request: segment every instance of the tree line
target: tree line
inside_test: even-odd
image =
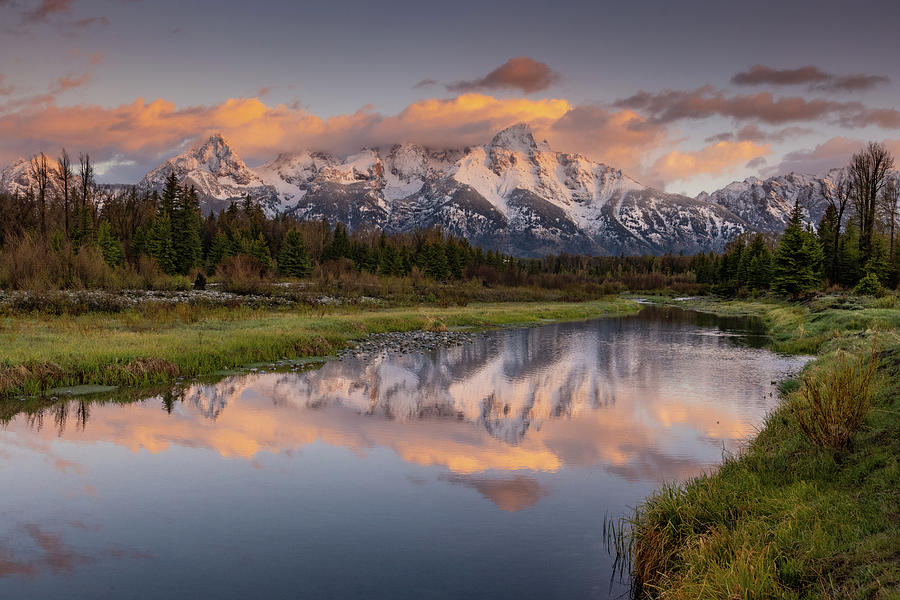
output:
[[[214,215],[202,216],[197,191],[171,174],[159,192],[97,185],[89,155],[82,154],[74,165],[65,149],[53,164],[42,152],[28,163],[31,187],[21,194],[0,194],[0,213],[7,217],[0,225],[0,287],[105,285],[112,277],[126,285],[155,286],[172,277],[201,285],[210,275],[229,280],[249,277],[259,279],[352,277],[353,272],[388,277],[426,277],[437,281],[477,279],[486,285],[558,287],[603,282],[631,289],[709,290],[726,295],[769,291],[795,297],[829,284],[868,291],[898,285],[900,248],[895,236],[900,188],[892,156],[882,144],[870,143],[853,157],[841,176],[827,190],[829,206],[816,228],[804,224],[802,208],[796,204],[784,235],[741,235],[720,253],[703,253],[692,256],[585,256],[562,254],[528,260],[477,247],[437,229],[391,234],[364,227],[349,233],[341,223],[301,221],[286,215],[270,217],[249,196]],[[27,256],[32,256],[31,271],[49,271],[42,279],[29,272]],[[50,258],[42,264],[40,254]]]

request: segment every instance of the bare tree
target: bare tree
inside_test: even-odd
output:
[[[79,174],[81,186],[81,210],[84,211],[85,207],[90,204],[90,195],[93,185],[94,173],[94,169],[90,159],[89,154],[79,154],[80,170]]]
[[[839,246],[841,229],[845,212],[850,202],[853,189],[852,181],[846,170],[842,170],[840,174],[835,180],[831,188],[826,188],[826,198],[835,211],[836,217],[836,226],[833,235],[834,253],[831,273],[837,276],[839,267],[839,254],[838,250]]]
[[[876,209],[879,197],[894,165],[894,157],[882,143],[869,142],[865,148],[852,156],[848,169],[853,185],[852,197],[860,223],[860,244],[861,258],[865,261],[871,254],[876,217]]]
[[[890,259],[894,260],[895,240],[895,230],[900,210],[900,174],[894,174],[894,176],[890,177],[883,188],[880,200],[881,213],[889,233],[890,249]]]
[[[49,184],[50,176],[50,169],[47,157],[42,151],[39,154],[32,157],[29,167],[29,172],[35,187],[40,209],[40,213],[41,231],[42,235],[46,240],[46,195]]]
[[[64,218],[66,239],[69,239],[70,229],[69,212],[70,188],[74,175],[71,165],[71,161],[67,151],[63,148],[60,156],[57,160],[55,175],[62,188],[64,204]]]

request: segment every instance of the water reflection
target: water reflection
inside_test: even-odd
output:
[[[136,451],[162,452],[174,445],[212,450],[222,456],[251,459],[260,453],[293,452],[317,440],[348,448],[362,456],[370,448],[388,447],[405,461],[422,465],[439,465],[458,475],[496,470],[556,471],[565,467],[602,467],[627,479],[658,480],[687,477],[718,461],[722,452],[745,440],[773,401],[773,381],[801,365],[804,359],[779,357],[758,348],[762,340],[746,320],[723,321],[713,316],[674,309],[647,308],[637,317],[486,333],[473,343],[426,354],[396,354],[329,362],[315,370],[233,376],[213,384],[196,384],[132,405],[72,403],[50,407],[54,436],[85,442],[112,442]],[[23,419],[33,431],[46,437],[44,413]],[[22,430],[18,418],[6,430]]]
[[[207,574],[204,583],[218,597],[254,595],[238,583],[268,571],[270,597],[293,597],[299,580],[324,597],[490,597],[607,597],[601,514],[622,512],[662,480],[682,479],[715,465],[749,436],[775,402],[773,382],[801,366],[804,359],[780,357],[762,349],[759,329],[751,322],[650,307],[638,316],[487,333],[470,344],[429,353],[331,361],[316,369],[234,376],[212,384],[191,384],[135,403],[71,401],[32,415],[16,414],[0,433],[0,479],[9,493],[0,498],[0,597],[13,580],[12,592],[42,597],[22,579],[47,581],[47,598],[62,589],[51,582],[115,564],[132,579],[142,577],[127,564],[148,562],[170,573],[170,582],[144,582],[150,595],[173,593],[166,585],[196,586],[198,556],[223,544],[236,550],[211,559],[222,568]],[[98,523],[96,531],[77,530],[75,522]],[[384,573],[396,573],[405,587],[383,580]],[[368,564],[350,575],[339,564]],[[371,553],[384,546],[398,549],[396,554]],[[548,563],[560,579],[545,576]]]

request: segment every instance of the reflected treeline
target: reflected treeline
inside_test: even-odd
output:
[[[490,332],[476,337],[475,342],[430,353],[396,354],[332,361],[314,370],[266,375],[272,387],[264,392],[272,402],[316,410],[328,406],[346,407],[361,415],[404,422],[448,418],[477,423],[492,436],[508,444],[518,444],[529,430],[549,419],[570,418],[577,412],[614,406],[622,390],[655,390],[664,372],[700,391],[715,391],[708,374],[717,372],[716,379],[740,378],[741,365],[716,362],[718,371],[685,369],[680,351],[688,346],[692,352],[760,346],[765,342],[764,327],[757,319],[729,318],[670,307],[647,306],[637,315],[578,323],[551,324],[539,327]],[[259,375],[232,376],[213,384],[193,384],[161,389],[153,398],[134,390],[100,398],[70,400],[25,411],[29,425],[40,430],[48,417],[61,435],[72,421],[82,430],[89,420],[92,404],[135,401],[158,402],[169,415],[184,405],[203,418],[215,421],[234,399],[259,385]],[[765,382],[759,381],[760,396]],[[4,422],[14,417],[13,411]]]
[[[545,492],[523,472],[554,472],[566,467],[599,467],[627,481],[654,481],[691,476],[720,460],[722,448],[745,440],[774,403],[772,382],[802,365],[803,359],[782,357],[752,347],[751,323],[740,321],[734,327],[708,327],[710,315],[652,307],[634,316],[488,332],[468,344],[425,353],[395,354],[333,360],[317,368],[230,376],[215,383],[192,383],[148,393],[130,390],[106,398],[80,399],[32,409],[6,425],[13,433],[47,438],[48,432],[83,443],[108,441],[134,451],[164,452],[177,445],[206,449],[225,457],[252,459],[261,453],[292,453],[316,441],[362,454],[373,448],[388,448],[407,463],[445,468],[455,475],[445,481],[471,488],[513,510],[532,505]]]

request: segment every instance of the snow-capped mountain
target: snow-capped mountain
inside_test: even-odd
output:
[[[167,161],[147,174],[139,184],[142,188],[160,190],[164,187],[167,178],[173,171],[183,185],[193,185],[196,189],[205,212],[214,212],[226,208],[231,201],[241,199],[249,195],[269,210],[273,212],[277,210],[279,199],[275,189],[267,185],[257,173],[248,167],[220,134],[214,134],[203,143]]]
[[[721,206],[647,188],[610,167],[590,161],[582,155],[553,152],[546,143],[536,143],[528,126],[519,124],[498,133],[489,144],[463,150],[437,151],[412,144],[394,145],[387,153],[373,148],[342,159],[319,153],[283,154],[257,170],[266,183],[277,190],[282,200],[281,209],[302,218],[340,221],[352,228],[366,224],[397,232],[435,225],[480,245],[530,257],[551,252],[618,253],[653,253],[721,249],[728,240],[746,229],[744,222]]]
[[[0,171],[0,190],[12,194],[25,195],[29,189],[37,190],[35,178],[31,172],[31,164],[29,160],[19,157]],[[60,190],[59,183],[53,172],[56,162],[48,158],[48,167],[51,171],[47,184],[47,193],[59,195]]]
[[[834,182],[841,173],[841,169],[832,169],[823,177],[794,173],[769,178],[764,180],[752,177],[739,182],[734,182],[725,187],[710,194],[701,193],[697,199],[721,205],[743,219],[751,229],[766,232],[779,232],[784,230],[789,220],[795,201],[799,201],[804,213],[805,220],[812,225],[818,224],[827,208],[829,195],[833,189]]]
[[[795,200],[799,200],[811,224],[819,223],[838,169],[820,177],[793,173],[767,179],[750,178],[692,198],[646,187],[616,169],[581,155],[554,151],[544,142],[537,142],[527,125],[519,124],[497,133],[489,143],[471,148],[438,150],[404,142],[386,149],[369,148],[345,157],[307,150],[282,154],[252,170],[219,133],[149,172],[139,184],[146,189],[162,189],[169,174],[174,172],[182,183],[196,186],[204,212],[215,212],[249,195],[271,214],[287,213],[303,219],[345,223],[351,229],[369,225],[393,232],[436,226],[481,246],[524,256],[538,256],[549,253],[636,254],[721,250],[728,241],[746,231],[779,232],[784,230]],[[19,159],[0,172],[0,190],[23,193],[31,183],[26,159]]]

